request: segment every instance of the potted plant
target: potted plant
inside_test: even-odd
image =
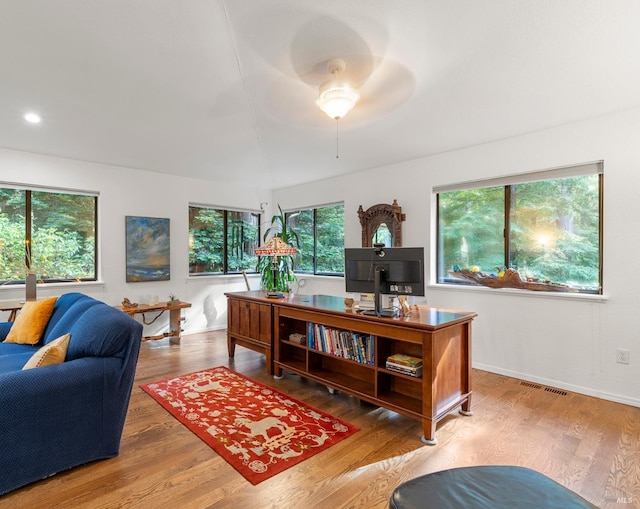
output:
[[[14,268],[10,268],[11,271],[15,270],[11,277],[1,283],[1,285],[12,284],[21,282],[20,273],[24,273],[25,295],[25,301],[36,301],[36,286],[38,282],[36,271],[32,263],[31,251],[29,241],[25,241],[25,250],[24,261],[18,262]]]
[[[294,272],[295,266],[295,259],[293,254],[273,256],[260,256],[256,267],[256,271],[261,274],[261,288],[272,291],[279,292],[290,292],[290,284],[296,280],[296,276]],[[297,233],[291,228],[287,224],[285,215],[280,206],[278,205],[279,214],[274,215],[271,220],[271,225],[265,232],[263,236],[263,241],[265,242],[272,237],[279,237],[283,242],[296,249],[299,249],[298,237]]]

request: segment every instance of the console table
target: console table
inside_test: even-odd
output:
[[[133,306],[114,306],[133,318],[137,314],[143,314],[143,324],[150,325],[166,311],[169,311],[169,331],[159,335],[142,337],[142,341],[163,339],[169,336],[171,344],[179,344],[181,337],[181,321],[185,320],[181,315],[181,310],[192,307],[190,303],[179,301],[167,301],[148,305],[140,304]],[[150,321],[146,321],[145,313],[155,312],[158,314]]]
[[[16,320],[17,313],[23,306],[25,302],[24,300],[11,300],[7,301],[0,301],[0,311],[9,311],[9,316],[7,320],[8,322],[12,322]]]
[[[471,324],[477,313],[421,306],[408,316],[391,318],[362,315],[344,308],[344,298],[321,295],[286,295],[281,299],[268,299],[264,291],[228,293],[228,344],[231,357],[236,343],[266,353],[268,366],[278,378],[285,371],[297,374],[358,398],[420,420],[423,425],[423,442],[433,446],[436,442],[436,423],[457,408],[465,415],[471,415]],[[387,357],[398,353],[418,357],[423,361],[421,378],[386,369]],[[368,355],[361,355],[358,361],[338,354],[340,349],[330,346],[328,338],[340,337],[340,333],[361,343],[366,341],[369,346]],[[252,326],[258,330],[259,336],[250,330]],[[317,335],[321,335],[324,341],[317,341]]]

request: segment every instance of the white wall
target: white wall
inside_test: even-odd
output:
[[[345,246],[358,247],[360,240],[360,227],[356,209],[397,199],[407,217],[403,227],[403,245],[427,247],[428,286],[426,300],[429,304],[475,311],[479,314],[473,325],[473,363],[474,367],[587,394],[640,406],[640,323],[635,321],[640,295],[640,279],[634,275],[640,249],[640,229],[635,226],[640,213],[640,153],[637,149],[637,136],[640,131],[640,108],[582,122],[350,175],[275,191],[273,199],[285,209],[344,200],[345,206]],[[507,291],[475,288],[459,289],[434,284],[435,242],[433,187],[449,183],[508,175],[603,159],[605,171],[604,200],[604,298],[578,298],[565,295],[541,295],[537,292]],[[306,293],[344,294],[344,282],[314,277],[303,287]],[[616,347],[631,350],[629,366],[616,363]],[[327,164],[333,163],[328,152]]]
[[[226,308],[225,291],[241,291],[247,289],[241,276],[188,278],[188,204],[193,203],[254,210],[259,210],[260,202],[270,202],[270,191],[241,186],[175,177],[163,174],[0,149],[0,187],[5,182],[99,192],[99,249],[100,271],[98,283],[69,283],[50,285],[38,285],[38,296],[58,295],[72,291],[80,291],[113,305],[119,305],[125,296],[137,303],[143,295],[157,296],[159,300],[167,300],[170,293],[176,294],[181,300],[191,302],[193,306],[184,313],[186,320],[182,325],[186,333],[226,327]],[[125,216],[144,216],[170,218],[171,252],[171,281],[126,283]],[[0,286],[0,300],[24,298],[24,287]],[[145,329],[145,336],[165,332],[168,317],[166,312],[157,322]],[[259,288],[259,281],[252,281],[253,288]],[[0,312],[0,321],[8,317]],[[151,313],[146,320],[152,319],[155,315]]]
[[[100,284],[70,284],[39,287],[39,295],[52,295],[79,290],[116,306],[126,296],[135,301],[140,295],[151,294],[165,300],[171,292],[194,305],[186,312],[185,333],[226,327],[226,304],[223,292],[245,290],[243,277],[188,278],[188,203],[198,203],[234,208],[258,209],[261,202],[270,202],[265,217],[271,217],[276,203],[287,209],[345,201],[345,246],[358,247],[361,237],[357,208],[398,200],[408,218],[403,225],[404,246],[426,246],[430,280],[434,267],[433,186],[467,180],[512,174],[604,159],[605,174],[604,219],[604,300],[474,288],[463,289],[429,285],[426,300],[429,304],[477,311],[473,335],[473,366],[640,407],[640,327],[634,319],[640,292],[634,270],[640,247],[640,230],[634,225],[640,214],[640,152],[636,149],[640,118],[638,109],[496,142],[273,192],[219,183],[173,177],[167,175],[0,149],[0,181],[100,192]],[[171,221],[171,281],[133,284],[125,282],[125,215],[168,217]],[[306,277],[298,292],[345,295],[343,278]],[[0,287],[0,299],[22,298],[23,288]],[[620,347],[631,350],[630,365],[616,364],[615,349]],[[145,335],[161,331],[166,323],[165,316],[151,327],[145,327]],[[258,280],[252,279],[252,288],[259,288]],[[334,163],[328,151],[327,164]]]

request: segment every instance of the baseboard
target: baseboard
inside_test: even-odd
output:
[[[211,332],[222,330],[226,330],[227,329],[227,325],[225,324],[221,325],[199,329],[183,329],[182,334],[182,336],[192,334]]]
[[[493,366],[480,363],[473,363],[473,368],[510,377],[551,387],[565,390],[610,401],[628,405],[640,408],[640,399],[610,393],[587,387],[564,383],[560,381],[539,377],[532,375],[500,368]]]

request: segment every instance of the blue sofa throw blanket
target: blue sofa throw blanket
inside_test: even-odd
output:
[[[58,298],[40,343],[34,346],[0,342],[0,472],[0,495],[67,469],[96,460],[117,456],[133,383],[142,334],[142,325],[115,308],[80,293],[68,293]],[[26,370],[21,369],[35,351],[41,346],[67,333],[71,335],[65,363]],[[12,324],[4,321],[0,326],[0,341],[5,339]]]

